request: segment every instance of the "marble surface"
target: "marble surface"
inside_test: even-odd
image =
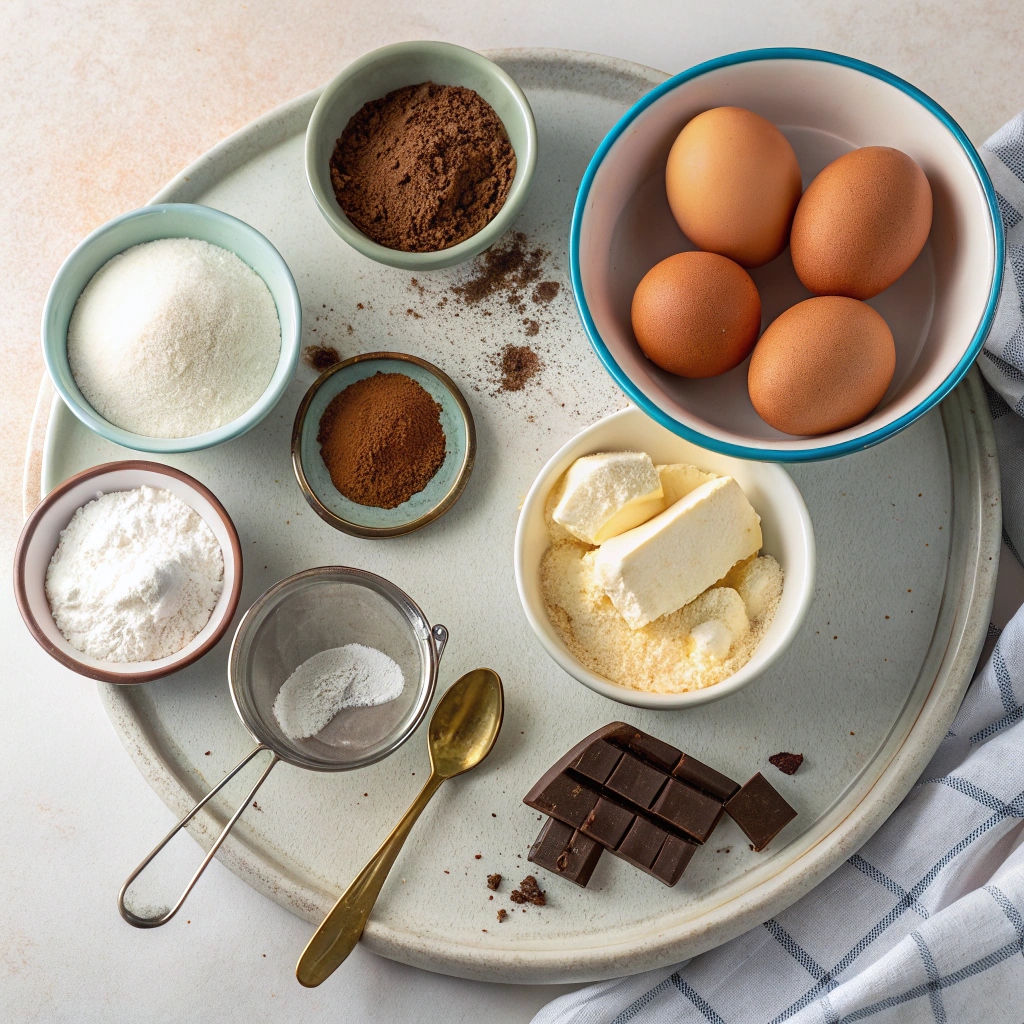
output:
[[[326,80],[350,59],[373,47],[405,38],[444,38],[476,48],[542,44],[609,53],[672,71],[721,53],[753,46],[791,44],[836,49],[883,65],[930,92],[978,143],[1024,105],[1024,83],[1016,64],[1024,39],[1024,7],[1002,0],[893,5],[887,0],[758,3],[642,0],[625,8],[609,0],[590,3],[584,20],[567,0],[528,0],[505,8],[464,2],[406,3],[247,2],[159,0],[143,5],[13,0],[0,6],[3,146],[0,150],[0,271],[6,286],[0,317],[3,392],[0,414],[0,551],[9,566],[20,525],[22,470],[40,376],[38,321],[46,289],[63,256],[84,233],[120,212],[139,206],[181,167],[250,119]],[[215,863],[203,882],[203,912],[153,932],[138,933],[121,923],[112,899],[141,841],[167,827],[169,815],[126,757],[100,706],[92,684],[57,667],[31,641],[17,616],[9,583],[0,593],[0,635],[4,652],[0,713],[8,729],[0,756],[0,792],[6,809],[0,829],[0,1016],[9,1021],[232,1020],[385,1021],[524,1021],[561,989],[474,984],[419,972],[357,950],[328,986],[307,993],[292,978],[294,960],[309,934],[308,925],[261,897]],[[1005,619],[1020,593],[1022,570],[1004,560],[996,619]],[[186,838],[173,846],[182,877],[195,862],[195,845]]]

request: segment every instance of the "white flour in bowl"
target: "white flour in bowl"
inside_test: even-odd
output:
[[[404,677],[401,669],[389,656],[374,648],[355,643],[319,652],[298,666],[285,681],[274,703],[274,714],[284,734],[292,740],[306,738],[320,732],[342,709],[375,706],[397,699],[404,690]]]
[[[185,238],[167,238],[140,244],[112,258],[91,279],[77,301],[68,327],[67,354],[75,381],[96,412],[118,427],[147,437],[189,437],[218,428],[244,414],[263,395],[277,367],[281,348],[281,329],[274,300],[264,280],[233,253],[204,241]]]
[[[47,569],[45,591],[56,626],[75,649],[98,660],[121,663],[159,660],[181,651],[206,625],[223,589],[224,565],[222,550],[212,530],[200,515],[169,491],[145,486],[132,490],[106,493],[78,509],[63,532]]]

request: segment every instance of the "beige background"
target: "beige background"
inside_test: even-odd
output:
[[[147,3],[4,0],[0,5],[0,355],[3,387],[0,408],[0,553],[9,566],[21,520],[21,479],[32,414],[42,370],[37,329],[47,286],[64,256],[91,228],[146,201],[168,178],[223,137],[270,108],[322,83],[358,53],[405,38],[443,38],[473,47],[549,45],[613,54],[671,71],[731,50],[768,45],[821,46],[876,62],[916,83],[949,110],[977,143],[1024,106],[1024,6],[1017,0],[779,2],[634,2],[396,3],[385,0],[228,3],[223,0],[157,0]],[[17,618],[8,584],[0,594],[0,716],[5,738],[0,754],[0,1018],[7,1020],[272,1020],[391,1021],[526,1020],[555,990],[476,985],[422,974],[360,952],[318,993],[301,992],[289,974],[309,929],[215,865],[203,883],[207,912],[191,926],[179,921],[157,933],[137,934],[120,923],[112,902],[130,852],[167,825],[167,813],[137,775],[99,710],[92,687],[49,662],[32,644]],[[181,864],[189,865],[196,849],[185,840]]]

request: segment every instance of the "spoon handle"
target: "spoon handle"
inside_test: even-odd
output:
[[[339,899],[308,943],[297,964],[295,977],[305,987],[314,987],[325,981],[348,956],[358,941],[386,878],[419,815],[445,779],[433,772],[408,810],[377,851]]]

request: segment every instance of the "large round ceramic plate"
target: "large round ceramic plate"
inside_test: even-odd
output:
[[[456,268],[420,278],[369,262],[350,250],[323,221],[303,179],[303,132],[317,95],[304,96],[247,127],[188,168],[155,198],[209,204],[250,222],[277,246],[294,273],[303,303],[304,344],[333,344],[343,357],[370,350],[404,350],[424,357],[450,374],[470,401],[478,430],[478,460],[466,491],[451,512],[413,536],[367,541],[335,532],[307,507],[288,464],[291,420],[314,371],[303,368],[275,411],[252,432],[212,450],[166,458],[212,488],[236,522],[246,560],[240,613],[270,584],[299,569],[330,563],[362,567],[392,579],[451,632],[438,691],[466,670],[485,664],[502,674],[508,699],[505,725],[494,752],[479,769],[446,785],[427,809],[393,871],[365,932],[367,946],[386,956],[437,971],[487,980],[532,982],[595,979],[653,968],[711,948],[789,905],[854,851],[898,804],[943,736],[963,694],[987,628],[1000,531],[997,468],[988,412],[976,372],[936,411],[884,445],[848,458],[793,469],[813,517],[818,548],[817,592],[805,625],[786,655],[749,688],[723,701],[687,712],[652,712],[623,707],[578,685],[546,656],[520,609],[513,576],[513,540],[519,505],[540,466],[570,435],[626,403],[591,351],[567,293],[566,238],[575,190],[592,152],[621,113],[664,75],[619,61],[559,51],[508,51],[493,55],[525,89],[538,119],[540,154],[534,191],[516,225],[543,272],[511,302],[508,287],[467,304],[475,292],[452,291],[478,268]],[[527,872],[526,853],[541,824],[520,798],[555,759],[590,730],[620,717],[742,780],[763,768],[800,814],[765,854],[756,855],[727,820],[672,890],[614,858],[603,859],[586,891],[540,873],[549,905],[494,920],[509,891]],[[226,864],[254,887],[312,922],[320,918],[412,800],[428,769],[423,729],[389,760],[357,772],[321,775],[279,767],[220,854]],[[125,746],[160,797],[178,816],[252,746],[233,711],[225,675],[228,642],[178,676],[128,689],[101,686],[100,695]],[[42,466],[42,490],[88,465],[131,455],[90,434],[57,402],[48,420]],[[508,343],[532,348],[542,368],[518,390],[528,368],[501,384],[500,351]],[[767,757],[781,750],[802,752],[805,766],[790,779],[765,766]],[[234,793],[192,826],[197,841],[207,846]],[[123,857],[126,874],[158,837],[142,833]],[[204,913],[204,884],[190,896],[190,917]],[[494,871],[507,878],[492,901],[484,879]]]

